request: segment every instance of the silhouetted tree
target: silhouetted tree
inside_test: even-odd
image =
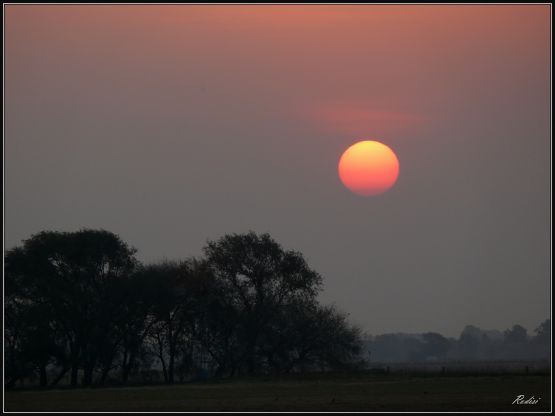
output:
[[[205,294],[197,309],[195,338],[201,347],[215,364],[217,376],[234,375],[239,364],[240,348],[238,334],[242,316],[240,307],[234,298],[229,294],[226,283],[221,279],[217,279],[206,262],[202,262],[198,264],[204,278]]]
[[[267,234],[258,235],[253,232],[246,234],[227,235],[216,241],[209,242],[204,249],[207,263],[217,279],[221,281],[230,300],[230,304],[237,310],[241,318],[237,326],[238,338],[242,350],[240,360],[245,363],[247,372],[256,372],[261,337],[278,310],[286,304],[294,300],[305,302],[313,302],[321,286],[321,275],[310,269],[300,253],[284,249]]]
[[[107,231],[85,230],[75,232],[41,232],[24,241],[23,246],[8,251],[5,256],[7,286],[11,292],[9,296],[12,302],[28,308],[40,308],[41,317],[40,336],[51,340],[56,338],[54,334],[60,334],[66,349],[71,369],[71,385],[76,386],[79,367],[84,371],[83,384],[90,385],[100,352],[105,343],[111,339],[112,331],[111,318],[117,315],[122,303],[113,290],[118,279],[126,279],[136,267],[135,251],[114,234]]]
[[[135,259],[135,250],[109,231],[84,229],[76,232],[40,232],[5,253],[5,386],[12,387],[19,379],[38,376],[40,386],[55,385],[69,372],[70,384],[76,387],[80,373],[83,386],[106,383],[111,372],[119,371],[122,383],[126,383],[132,374],[142,375],[146,381],[154,379],[148,370],[156,358],[159,362],[166,382],[183,381],[197,370],[214,369],[217,376],[233,375],[239,372],[273,371],[280,372],[335,368],[354,365],[360,350],[360,330],[348,323],[346,315],[329,306],[321,306],[317,300],[322,280],[319,274],[310,269],[300,253],[284,249],[267,234],[232,234],[211,242],[204,248],[205,258],[141,266]]]
[[[535,329],[536,336],[535,337],[535,341],[543,345],[549,345],[549,344],[551,340],[551,323],[550,319],[548,319],[544,321]]]
[[[55,342],[54,332],[43,305],[21,303],[17,304],[10,302],[5,306],[5,317],[6,321],[5,332],[6,347],[5,352],[6,374],[8,378],[7,387],[11,388],[19,378],[39,373],[39,386],[44,387],[48,385],[47,366],[58,356],[61,348]]]
[[[155,303],[153,298],[157,288],[158,282],[141,266],[132,276],[127,283],[122,289],[124,291],[120,319],[115,323],[118,335],[116,339],[120,340],[119,353],[119,365],[121,373],[121,379],[124,384],[128,381],[130,373],[138,367],[144,347],[145,341],[155,321],[153,314],[153,310]]]
[[[141,272],[149,277],[153,282],[151,296],[152,304],[153,323],[150,330],[150,337],[156,348],[156,354],[160,360],[165,378],[168,383],[173,383],[175,379],[175,364],[178,358],[178,354],[181,353],[182,365],[184,356],[191,354],[199,304],[204,302],[202,299],[205,294],[204,275],[199,273],[196,261],[186,262],[165,262],[160,264],[147,266]]]
[[[451,346],[447,338],[446,338],[440,334],[432,332],[429,332],[422,335],[423,341],[423,353],[424,357],[429,358],[433,357],[434,358],[440,359],[444,359]]]
[[[266,363],[271,370],[277,372],[286,372],[308,368],[338,368],[353,365],[358,357],[361,347],[361,338],[360,329],[348,324],[346,315],[339,312],[332,306],[322,306],[315,302],[292,302],[284,306],[269,323],[260,340],[260,354],[266,358]]]
[[[506,342],[517,344],[521,344],[526,343],[528,339],[527,334],[527,330],[523,327],[519,325],[514,325],[511,330],[510,328],[504,332]]]
[[[527,358],[528,353],[529,355],[528,346],[529,341],[528,339],[527,330],[523,327],[519,325],[514,325],[511,329],[507,329],[504,333],[504,344],[503,348],[507,359],[516,359]]]
[[[469,359],[482,359],[482,345],[483,335],[482,331],[478,328],[472,325],[467,325],[463,330],[460,335],[457,347],[458,347],[458,354],[460,358]]]
[[[338,369],[358,364],[357,360],[361,349],[361,332],[359,328],[348,323],[346,314],[339,312],[334,306],[322,306],[317,304],[312,308],[308,309],[309,314],[304,314],[305,325],[311,325],[298,331],[299,335],[299,345],[294,347],[298,351],[297,356],[305,360],[309,357],[322,368]],[[302,315],[298,316],[302,321]]]

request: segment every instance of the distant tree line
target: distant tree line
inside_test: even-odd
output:
[[[136,250],[109,231],[85,229],[77,232],[42,231],[5,253],[5,381],[5,387],[13,387],[18,380],[35,378],[40,386],[55,386],[64,380],[72,386],[87,386],[135,380],[149,381],[153,374],[162,374],[164,382],[171,383],[198,377],[229,377],[240,374],[273,373],[342,368],[356,365],[361,345],[361,331],[347,322],[346,316],[330,306],[323,306],[316,299],[322,285],[322,277],[310,268],[300,253],[284,249],[267,234],[232,234],[208,243],[201,258],[191,258],[183,261],[142,264],[135,258]]]
[[[365,345],[371,361],[378,362],[427,362],[440,361],[535,360],[549,359],[551,352],[551,323],[548,318],[535,329],[534,335],[530,336],[525,328],[519,325],[515,325],[503,332],[496,330],[483,330],[470,324],[465,327],[458,338],[448,338],[438,333],[431,332],[420,334],[414,334],[394,333],[375,336],[366,336]]]

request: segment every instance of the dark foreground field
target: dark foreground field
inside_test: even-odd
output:
[[[91,389],[36,391],[12,391],[5,394],[5,411],[296,411],[457,411],[550,411],[550,377],[543,375],[448,376],[423,376],[379,375],[364,374],[350,377],[318,378],[262,379],[237,381],[194,383],[180,385]],[[533,396],[539,400],[539,404],[511,404],[518,395]]]

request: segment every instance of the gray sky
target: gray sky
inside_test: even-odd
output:
[[[74,230],[84,227],[112,230],[138,249],[140,260],[153,261],[199,255],[206,241],[233,232],[268,232],[286,248],[299,250],[324,278],[323,302],[335,303],[369,333],[434,331],[457,336],[465,324],[502,329],[518,323],[531,330],[550,315],[550,114],[550,6],[57,6],[5,5],[5,247],[9,249],[40,230]],[[384,195],[363,198],[348,191],[338,179],[337,164],[342,153],[351,143],[367,139],[379,140],[394,149],[401,165],[398,183]]]

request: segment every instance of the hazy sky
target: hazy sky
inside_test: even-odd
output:
[[[199,255],[206,241],[232,232],[268,232],[286,248],[302,251],[310,265],[324,276],[323,302],[335,303],[370,333],[435,331],[457,336],[466,324],[501,330],[518,323],[531,330],[550,315],[550,60],[550,5],[475,6],[178,6],[73,6],[5,5],[5,247],[9,249],[40,230],[74,230],[84,227],[109,229],[137,248],[140,260],[153,261]],[[351,193],[341,184],[336,170],[339,157],[349,145],[366,138],[381,141],[395,150],[401,166],[397,185],[381,196],[364,198]]]

